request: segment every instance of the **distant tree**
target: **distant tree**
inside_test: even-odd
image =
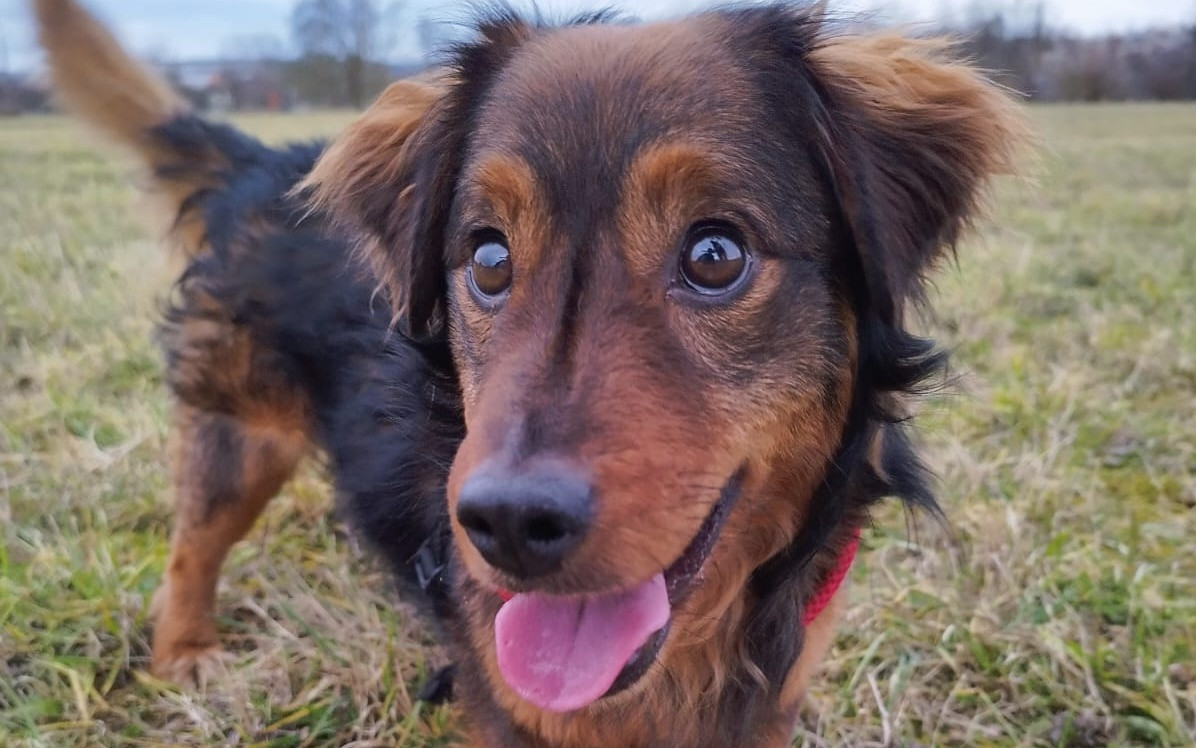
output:
[[[1043,56],[1055,42],[1046,20],[1046,4],[1041,0],[973,0],[962,7],[959,14],[952,13],[943,20],[953,32],[964,37],[969,55],[1003,83],[1027,95],[1038,96],[1042,94],[1040,75]]]
[[[292,60],[288,59],[286,45],[279,37],[269,34],[247,34],[228,37],[221,45],[221,57],[220,68],[215,80],[211,82],[206,93],[209,105],[216,106],[223,104],[236,110],[255,109],[279,110],[288,108],[294,103],[293,88],[288,82]]]
[[[297,0],[292,10],[291,25],[295,43],[303,60],[308,62],[300,68],[311,68],[322,77],[327,76],[329,62],[339,69],[340,77],[348,103],[358,108],[364,105],[372,92],[369,78],[373,65],[386,57],[394,43],[396,21],[402,6],[400,1],[383,2],[379,0]]]
[[[300,101],[309,104],[324,106],[343,106],[348,102],[344,95],[345,85],[344,81],[345,71],[340,61],[332,56],[308,53],[295,60],[288,66],[287,75],[288,82],[295,88]]]
[[[1196,99],[1196,20],[1194,20],[1191,26],[1188,28],[1186,36],[1187,48],[1187,61],[1188,61],[1186,74],[1187,84],[1187,98],[1192,99]],[[1193,15],[1196,16],[1196,4],[1194,4],[1194,11]]]

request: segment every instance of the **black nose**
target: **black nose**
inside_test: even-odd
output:
[[[557,570],[567,556],[583,539],[591,518],[592,490],[589,481],[565,466],[516,471],[490,467],[482,468],[467,479],[460,492],[456,510],[457,518],[470,540],[489,564],[513,575],[524,578],[546,575]]]

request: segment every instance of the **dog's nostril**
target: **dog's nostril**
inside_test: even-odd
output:
[[[527,537],[530,541],[542,543],[552,543],[566,537],[569,533],[559,520],[549,516],[534,517],[527,523],[525,531]]]
[[[464,528],[472,533],[476,533],[488,536],[492,536],[495,533],[492,527],[485,517],[477,513],[466,511],[460,512],[459,521]]]

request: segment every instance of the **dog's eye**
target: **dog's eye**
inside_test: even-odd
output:
[[[498,296],[507,290],[511,283],[512,271],[508,247],[498,241],[490,240],[481,243],[474,252],[470,266],[470,276],[477,291],[484,296]]]
[[[747,267],[747,253],[741,242],[730,229],[719,226],[698,229],[690,234],[680,260],[680,271],[685,282],[693,289],[701,294],[714,295],[722,293],[734,285],[744,274]]]

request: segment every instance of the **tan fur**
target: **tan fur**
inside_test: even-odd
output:
[[[630,166],[623,187],[623,206],[620,229],[628,241],[623,251],[632,268],[643,275],[657,267],[660,260],[657,231],[652,230],[663,225],[671,234],[702,217],[702,201],[706,193],[717,187],[718,169],[708,148],[699,143],[677,141],[654,146],[638,154]]]
[[[913,196],[873,185],[873,196],[882,198],[869,209],[896,216],[921,208],[920,202],[942,215],[938,241],[928,246],[902,236],[890,237],[891,249],[882,264],[887,265],[896,313],[900,319],[906,301],[918,286],[921,278],[985,210],[989,184],[994,176],[1016,174],[1028,144],[1033,142],[1024,112],[1012,94],[988,80],[974,66],[958,58],[955,43],[949,38],[916,39],[889,32],[831,37],[811,53],[810,62],[834,96],[854,109],[859,120],[846,126],[858,135],[857,145],[875,165],[877,180],[898,186],[913,168],[923,168],[935,174],[927,179],[927,193]],[[843,154],[831,154],[843,175]],[[899,143],[899,153],[888,149]]]
[[[174,419],[172,474],[175,494],[175,526],[165,578],[154,598],[152,611],[155,622],[151,667],[153,674],[173,682],[194,685],[202,683],[221,653],[214,619],[216,584],[227,551],[250,530],[255,520],[290,475],[308,447],[305,434],[286,426],[247,428],[231,417],[206,413],[179,404]],[[231,453],[216,447],[231,440],[213,438],[212,430],[219,429],[234,437],[235,447]]]
[[[393,211],[402,211],[412,199],[405,171],[412,154],[407,146],[417,129],[444,91],[437,75],[429,75],[416,79],[402,80],[390,85],[367,110],[344,131],[324,152],[315,167],[296,189],[311,192],[311,207],[328,211],[356,230],[356,221],[349,218],[356,204],[363,202],[378,185],[387,185],[392,191]],[[384,253],[373,251],[371,243],[366,242],[361,246],[370,265],[381,282],[393,291],[395,285],[392,280],[395,269],[383,261]],[[402,304],[397,298],[394,302],[396,315],[402,313]]]
[[[551,238],[547,233],[549,226],[545,197],[530,167],[518,158],[502,155],[469,166],[471,190],[480,198],[469,203],[477,207],[461,217],[467,225],[488,226],[502,230],[510,239],[513,274],[518,275],[522,268],[535,266],[544,247],[551,246]],[[463,326],[467,327],[477,349],[484,349],[493,334],[492,317],[474,305],[461,305]],[[467,410],[475,400],[480,382],[476,377],[477,368],[469,367],[462,371],[460,381]],[[468,263],[454,272],[449,286],[458,298],[465,298],[470,292],[468,286]],[[521,285],[513,288],[513,293],[525,293]]]
[[[485,208],[476,215],[463,216],[463,222],[493,226],[502,229],[519,227],[524,221],[543,224],[545,211],[544,202],[534,171],[520,159],[509,156],[496,156],[473,166],[467,179],[472,188],[484,197]],[[539,244],[544,237],[512,237],[512,243],[518,246]]]
[[[1031,138],[1024,111],[1010,92],[984,79],[976,68],[955,56],[956,42],[948,38],[916,39],[890,32],[832,37],[811,53],[811,62],[820,68],[820,74],[861,100],[883,125],[905,132],[911,137],[933,138],[936,128],[948,128],[956,140],[950,144],[952,155],[966,155],[958,167],[980,178],[976,186],[984,186],[986,177],[1017,174],[1019,159]]]
[[[405,145],[429,108],[442,92],[433,79],[404,80],[391,84],[362,116],[353,122],[328,148],[303,183],[304,188],[319,188],[313,197],[313,204],[320,207],[345,206],[361,193],[396,176],[402,168]]]
[[[186,111],[188,107],[163,79],[127,55],[113,35],[73,0],[37,0],[34,4],[40,32],[40,40],[49,57],[49,67],[56,94],[72,112],[98,129],[113,141],[142,152],[148,147],[144,135],[148,129]]]

